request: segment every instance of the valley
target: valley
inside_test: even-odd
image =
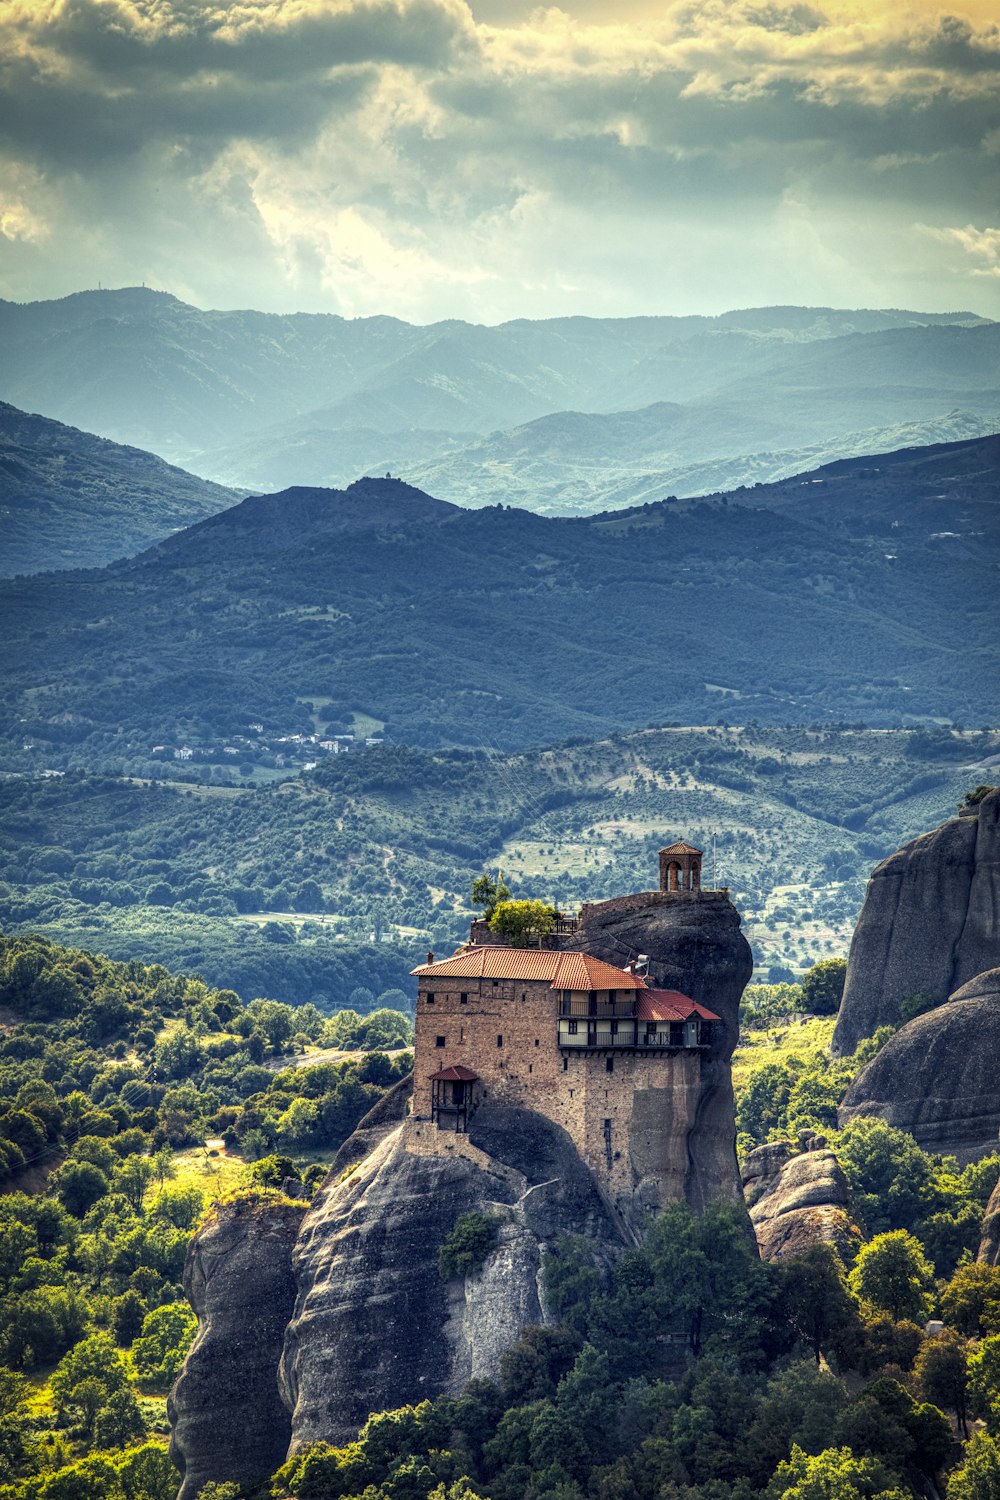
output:
[[[997,731],[713,728],[659,729],[511,755],[498,750],[430,752],[394,744],[332,756],[313,771],[252,789],[114,778],[73,771],[39,779],[9,775],[0,782],[0,920],[8,930],[39,930],[125,958],[141,956],[202,973],[209,982],[294,1003],[343,1004],[356,983],[378,991],[406,983],[405,972],[427,947],[446,952],[468,934],[470,881],[482,868],[501,868],[516,891],[567,908],[651,885],[658,848],[675,837],[693,838],[713,864],[710,883],[729,886],[744,919],[761,978],[774,967],[797,972],[822,958],[845,953],[870,869],[906,838],[948,816],[969,788],[988,779],[1000,753]]]

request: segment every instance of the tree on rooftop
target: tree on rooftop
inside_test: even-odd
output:
[[[485,872],[474,879],[472,886],[472,905],[483,908],[483,916],[487,923],[491,921],[498,906],[502,903],[509,901],[511,893],[503,879],[502,872],[498,870],[496,878]]]
[[[490,930],[496,935],[507,939],[515,946],[524,946],[545,936],[553,929],[556,917],[555,908],[538,900],[506,900],[498,903],[489,921]]]

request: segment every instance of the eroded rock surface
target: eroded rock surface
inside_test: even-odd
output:
[[[861,1237],[852,1217],[849,1184],[833,1152],[824,1148],[797,1153],[788,1142],[762,1145],[749,1154],[744,1165],[743,1188],[762,1259],[770,1261],[799,1253],[815,1242],[828,1242],[844,1256]]]
[[[371,1412],[460,1390],[469,1378],[496,1376],[501,1354],[515,1342],[524,1325],[548,1321],[539,1279],[543,1246],[567,1231],[588,1235],[598,1256],[612,1257],[621,1245],[620,1233],[566,1133],[542,1117],[524,1110],[482,1107],[471,1124],[468,1151],[461,1137],[455,1137],[453,1155],[421,1154],[430,1127],[409,1122],[397,1128],[342,1182],[325,1190],[306,1219],[294,1254],[299,1294],[285,1344],[280,1381],[292,1414],[292,1448],[317,1439],[340,1441],[352,1435]],[[438,1250],[463,1212],[494,1214],[500,1221],[499,1244],[479,1273],[445,1284],[438,1271]]]
[[[167,1403],[172,1428],[170,1454],[183,1477],[178,1500],[192,1500],[208,1481],[231,1481],[252,1487],[284,1461],[291,1433],[291,1418],[278,1390],[277,1369],[285,1331],[296,1297],[291,1253],[303,1219],[305,1205],[245,1198],[218,1207],[191,1243],[184,1272],[184,1290],[199,1319],[199,1332]]]
[[[833,1052],[843,1055],[853,1052],[858,1042],[884,1024],[898,1025],[901,1001],[920,993],[939,1004],[971,978],[1000,963],[1000,791],[989,792],[977,808],[910,842],[878,866],[871,876],[850,952],[845,990],[834,1035]]]
[[[722,1017],[714,1027],[712,1045],[700,1055],[700,1083],[685,1119],[676,1118],[673,1128],[684,1137],[687,1170],[683,1186],[686,1199],[697,1211],[716,1200],[741,1201],[740,1177],[735,1152],[734,1105],[730,1062],[739,1034],[738,1014],[742,993],[752,974],[752,952],[743,934],[737,909],[719,893],[705,893],[699,898],[680,897],[634,906],[635,897],[584,907],[574,940],[562,944],[622,966],[642,953],[649,956],[649,972],[661,988],[679,990]]]
[[[964,1163],[997,1150],[1000,1112],[1000,968],[993,968],[962,986],[947,1003],[911,1021],[894,1035],[854,1080],[838,1112],[841,1126],[859,1115],[875,1115],[912,1134],[924,1149],[957,1156]]]

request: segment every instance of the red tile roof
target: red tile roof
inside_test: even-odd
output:
[[[660,854],[703,854],[702,850],[683,841],[678,841],[660,850]]]
[[[637,1018],[641,1021],[684,1021],[696,1016],[708,1021],[719,1021],[720,1017],[678,991],[648,989],[638,997],[637,1010]]]
[[[484,945],[472,947],[451,957],[417,967],[410,973],[421,978],[478,978],[523,981],[548,981],[553,989],[583,990],[640,989],[644,987],[644,979],[588,954]]]
[[[467,1082],[478,1081],[479,1075],[463,1065],[452,1065],[430,1076],[430,1082],[458,1081]]]

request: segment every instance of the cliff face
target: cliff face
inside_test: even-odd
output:
[[[851,947],[845,989],[833,1041],[833,1052],[845,1056],[882,1024],[898,1024],[900,1003],[909,996],[923,993],[938,1004],[976,975],[1000,962],[1000,792],[1000,788],[987,795],[972,814],[961,816],[910,842],[873,871]]]
[[[718,1198],[741,1201],[741,1186],[735,1151],[734,1105],[730,1061],[738,1039],[739,1001],[752,973],[752,955],[734,906],[717,892],[707,892],[698,897],[671,897],[642,904],[628,897],[583,908],[577,934],[563,945],[622,966],[641,952],[649,956],[649,972],[661,988],[676,989],[715,1012],[722,1020],[713,1025],[712,1045],[697,1057],[698,1078],[683,1098],[669,1100],[669,1137],[682,1163],[682,1191],[696,1211]],[[659,1112],[654,1099],[636,1111],[638,1122]],[[644,1152],[639,1129],[632,1150],[637,1162],[642,1163]]]
[[[540,1277],[542,1249],[565,1231],[588,1235],[598,1258],[615,1254],[621,1237],[568,1136],[554,1124],[528,1111],[483,1107],[474,1118],[468,1141],[455,1135],[449,1154],[426,1154],[431,1128],[408,1122],[389,1135],[346,1179],[323,1190],[303,1225],[294,1256],[299,1295],[286,1337],[281,1368],[282,1389],[292,1414],[292,1448],[317,1439],[336,1441],[350,1437],[371,1412],[460,1390],[470,1378],[496,1376],[502,1353],[513,1344],[524,1326],[548,1321]],[[498,1217],[499,1243],[479,1273],[445,1284],[438,1271],[438,1250],[461,1214],[474,1211]]]
[[[199,1332],[167,1403],[172,1427],[170,1453],[183,1478],[178,1500],[192,1500],[210,1480],[230,1480],[250,1486],[272,1472],[284,1459],[292,1429],[289,1414],[280,1396],[276,1375],[285,1330],[296,1298],[291,1254],[303,1219],[303,1206],[264,1200],[242,1200],[218,1207],[191,1244],[185,1268],[183,1288],[199,1319]]]
[[[790,1144],[782,1142],[760,1146],[750,1153],[744,1165],[743,1188],[762,1259],[770,1261],[799,1253],[815,1242],[830,1242],[844,1257],[860,1242],[860,1234],[852,1219],[849,1184],[832,1151],[822,1148],[796,1154]]]
[[[964,1163],[996,1150],[1000,1125],[1000,1095],[997,1091],[997,1078],[1000,1073],[1000,968],[993,968],[960,988],[945,1004],[905,1025],[855,1078],[838,1112],[841,1126],[858,1115],[875,1115],[913,1135],[921,1146],[930,1151],[955,1155]]]
[[[186,1473],[184,1500],[210,1479],[260,1483],[283,1460],[286,1450],[314,1440],[346,1441],[372,1412],[460,1390],[470,1378],[496,1376],[502,1356],[526,1325],[550,1321],[541,1274],[544,1249],[568,1232],[586,1237],[596,1265],[608,1265],[634,1235],[644,1208],[657,1206],[664,1189],[699,1208],[713,1200],[741,1201],[729,1060],[738,1035],[738,1003],[753,966],[736,911],[723,896],[711,892],[699,898],[630,898],[585,909],[571,946],[620,965],[643,952],[658,985],[680,990],[720,1015],[709,1049],[686,1053],[660,1085],[638,1089],[621,1155],[633,1173],[630,1203],[619,1214],[561,1125],[531,1110],[485,1101],[472,1118],[467,1137],[437,1131],[429,1122],[405,1115],[409,1085],[402,1084],[377,1106],[343,1147],[290,1247],[295,1226],[275,1224],[282,1255],[264,1249],[256,1259],[232,1233],[233,1274],[213,1269],[226,1248],[222,1230],[201,1232],[192,1250],[191,1297],[203,1326],[174,1391],[175,1447]],[[461,1214],[474,1210],[498,1219],[498,1243],[479,1272],[445,1284],[438,1273],[438,1250]],[[267,1323],[246,1373],[226,1341],[239,1342],[245,1309],[270,1303]]]

